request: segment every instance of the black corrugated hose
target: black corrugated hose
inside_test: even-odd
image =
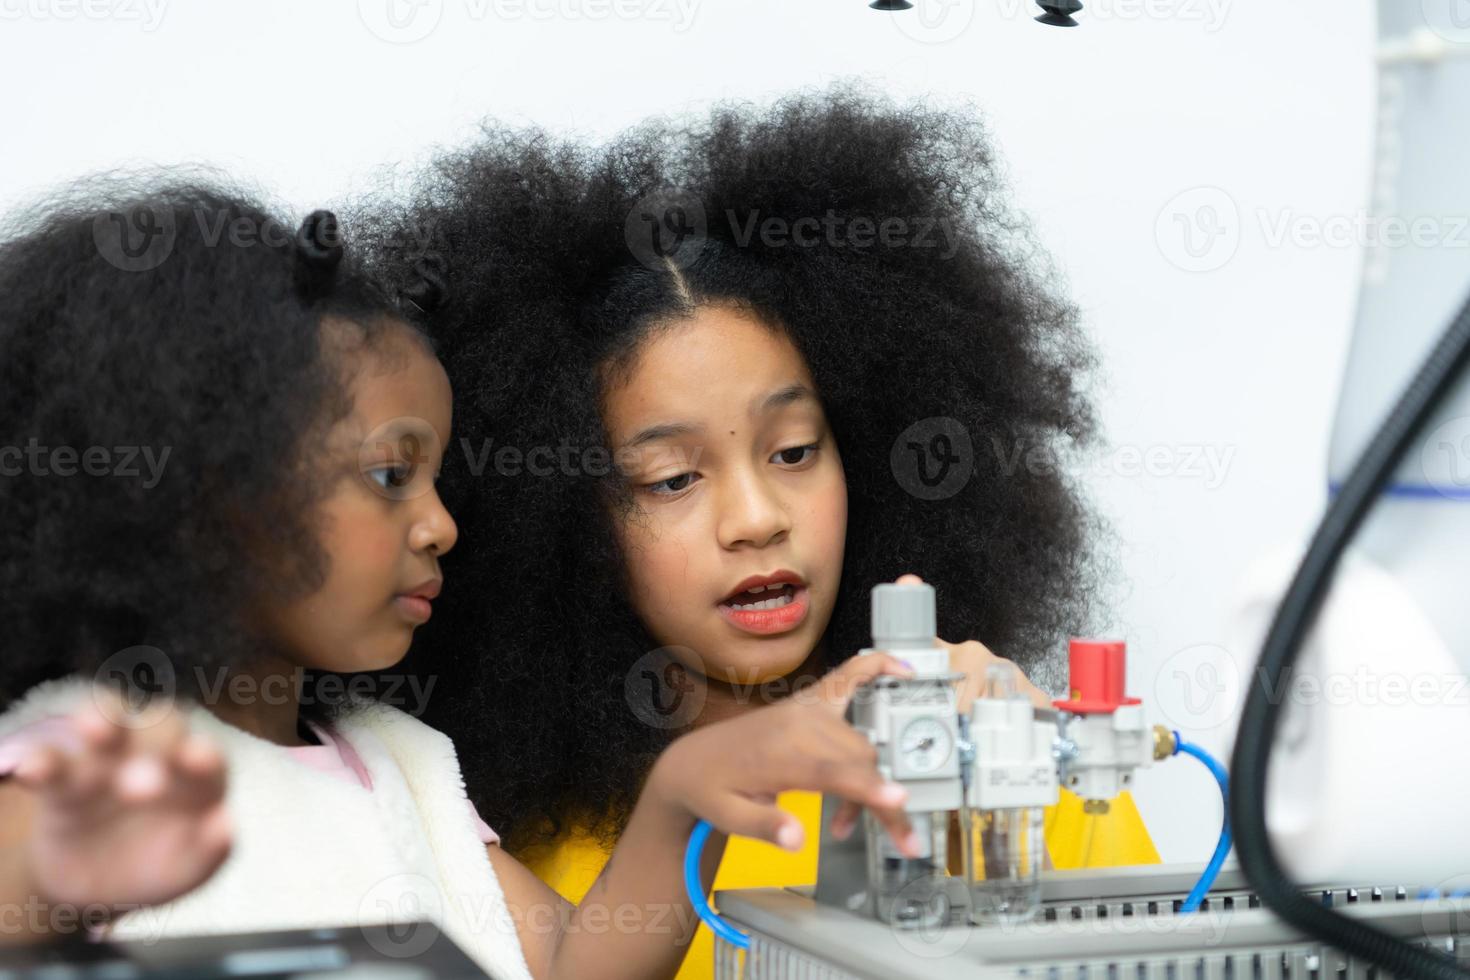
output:
[[[1401,978],[1470,978],[1447,956],[1408,943],[1381,930],[1337,912],[1304,895],[1282,869],[1268,839],[1265,815],[1265,788],[1269,758],[1294,662],[1330,587],[1338,559],[1393,476],[1403,456],[1463,373],[1470,356],[1470,302],[1468,298],[1341,486],[1322,519],[1267,634],[1247,695],[1232,758],[1230,809],[1239,864],[1264,903],[1290,925],[1354,957],[1371,962]]]

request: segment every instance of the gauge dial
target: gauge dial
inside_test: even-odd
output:
[[[948,759],[953,748],[953,738],[947,726],[937,718],[918,718],[908,724],[903,730],[899,743],[900,756],[906,769],[917,774],[931,773],[941,768]]]

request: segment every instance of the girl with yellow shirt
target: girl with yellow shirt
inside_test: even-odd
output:
[[[937,587],[938,619],[955,667],[977,682],[1001,650],[1042,690],[1061,690],[1066,636],[1087,630],[1094,592],[1090,542],[1095,521],[1067,471],[1095,429],[1084,381],[1091,357],[1072,308],[1050,282],[1022,222],[1000,202],[997,155],[974,111],[897,105],[847,87],[757,106],[721,105],[705,119],[648,123],[600,147],[490,126],[483,142],[435,161],[409,219],[429,236],[400,236],[396,265],[438,278],[445,297],[432,328],[455,389],[463,458],[445,464],[443,490],[461,525],[453,592],[442,597],[414,663],[456,678],[429,702],[429,721],[454,737],[473,802],[514,853],[567,898],[578,899],[600,871],[654,755],[680,734],[787,698],[869,643],[869,589],[913,569]],[[1048,814],[1047,839],[1055,867],[1158,861],[1135,807],[1125,795],[1106,817],[1086,816],[1070,794]],[[731,840],[715,888],[812,883],[820,806],[814,794],[787,793],[782,847]],[[712,962],[705,934],[689,953],[681,977],[709,976]]]

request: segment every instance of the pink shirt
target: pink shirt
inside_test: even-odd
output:
[[[346,740],[333,730],[308,721],[307,725],[321,744],[312,746],[287,747],[287,751],[292,758],[311,768],[333,777],[356,783],[369,791],[373,789],[371,777],[358,754]],[[34,723],[7,737],[0,739],[0,779],[8,776],[31,751],[43,744],[49,744],[67,752],[75,752],[81,749],[81,740],[66,717],[55,717]],[[485,844],[499,844],[499,837],[483,820],[471,802],[466,800],[480,839]]]

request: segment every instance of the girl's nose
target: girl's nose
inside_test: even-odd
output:
[[[719,526],[719,538],[723,547],[734,548],[742,546],[763,547],[781,540],[791,530],[791,522],[787,511],[758,477],[752,476],[734,482],[726,496]]]
[[[410,532],[410,546],[412,550],[441,555],[451,550],[457,541],[458,533],[457,524],[444,506],[436,491],[430,491],[423,499],[426,510],[415,522]]]

